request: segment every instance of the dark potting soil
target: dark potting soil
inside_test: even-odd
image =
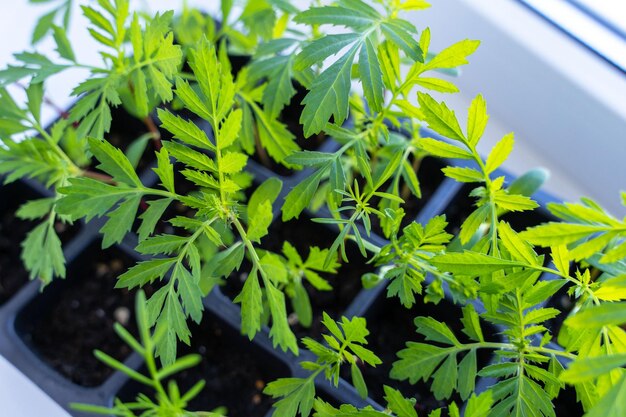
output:
[[[289,315],[292,328],[298,339],[307,336],[320,340],[322,333],[327,332],[321,322],[324,311],[337,321],[362,288],[361,281],[361,276],[366,273],[374,271],[374,267],[367,264],[367,260],[363,258],[355,244],[350,243],[347,247],[347,255],[350,262],[341,264],[336,274],[321,274],[334,289],[330,291],[318,291],[305,281],[305,287],[310,297],[313,315],[312,325],[309,329],[298,323],[296,314]],[[324,225],[313,223],[310,218],[303,216],[299,219],[295,219],[285,223],[278,220],[271,224],[269,234],[261,241],[261,248],[277,253],[282,253],[283,242],[287,241],[293,245],[304,260],[308,255],[310,246],[316,246],[322,249],[328,248],[337,235]],[[239,295],[251,266],[245,262],[239,270],[232,273],[221,291],[232,299]],[[289,300],[287,300],[288,310],[292,311]]]
[[[28,273],[24,267],[20,256],[22,249],[21,244],[32,229],[38,225],[41,221],[25,221],[16,217],[16,212],[24,202],[43,197],[23,182],[16,182],[0,187],[0,305],[7,301],[22,287],[29,281]],[[69,242],[80,230],[80,224],[68,225],[59,221],[55,222],[55,229],[63,243]]]
[[[382,293],[366,317],[369,333],[367,347],[380,357],[383,363],[375,368],[367,365],[360,367],[369,391],[369,396],[380,404],[385,404],[384,397],[383,385],[388,385],[400,390],[408,398],[416,398],[416,403],[415,407],[419,415],[426,415],[432,410],[446,406],[453,399],[458,405],[462,402],[456,392],[450,400],[439,400],[435,399],[429,389],[432,379],[425,383],[421,381],[412,386],[408,381],[398,381],[389,377],[393,362],[398,361],[397,352],[405,348],[407,342],[423,342],[424,338],[415,331],[414,319],[419,316],[429,316],[447,324],[448,326],[462,343],[468,341],[463,333],[460,319],[462,315],[459,308],[446,301],[442,301],[436,305],[431,303],[425,304],[420,301],[410,309],[403,307],[397,298],[386,298],[386,294]],[[487,364],[491,357],[491,353],[480,349],[477,352],[477,361],[479,369]],[[488,340],[496,340],[496,330],[485,323],[481,323],[484,336]],[[349,367],[343,366],[342,371],[342,378],[351,381]]]
[[[203,359],[197,366],[176,374],[172,377],[177,383],[181,393],[186,393],[197,381],[204,380],[206,385],[197,397],[190,402],[188,409],[196,411],[210,411],[218,407],[227,407],[229,417],[261,417],[265,415],[273,402],[271,397],[264,395],[262,391],[268,383],[278,378],[290,376],[289,369],[285,364],[250,341],[217,317],[207,312],[201,323],[189,325],[192,335],[190,347],[179,343],[179,357],[189,354],[199,354]],[[153,394],[149,389],[134,382],[128,382],[118,395],[125,401],[135,400],[137,393]]]
[[[84,251],[80,258],[70,265],[66,281],[56,281],[43,293],[32,301],[18,316],[18,330],[27,344],[31,346],[49,365],[76,384],[89,387],[99,386],[114,372],[94,357],[93,350],[98,349],[122,361],[131,353],[130,349],[116,334],[113,327],[117,321],[127,327],[135,335],[137,331],[133,312],[134,294],[125,289],[114,289],[118,277],[136,262],[118,248],[101,250],[99,240]],[[152,293],[151,286],[145,288],[147,295]]]
[[[405,215],[401,223],[401,229],[406,226],[415,221],[420,212],[444,180],[445,176],[441,170],[445,165],[441,160],[431,157],[427,157],[422,160],[418,169],[417,173],[420,184],[421,198],[416,198],[413,194],[409,194],[409,196],[401,206],[405,210]],[[376,216],[371,216],[372,231],[381,237],[385,237],[382,229],[380,219]],[[370,205],[377,207],[381,198],[375,197],[370,200]],[[400,191],[405,190],[405,182],[401,178],[400,185]],[[386,191],[385,186],[380,189]]]

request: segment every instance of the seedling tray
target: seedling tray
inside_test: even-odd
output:
[[[143,367],[141,359],[118,343],[111,327],[116,320],[127,324],[133,332],[132,293],[112,289],[115,278],[122,270],[142,258],[133,248],[137,237],[130,236],[121,244],[105,250],[100,249],[99,231],[103,221],[96,220],[86,224],[77,224],[66,232],[65,255],[68,261],[68,279],[56,281],[42,293],[37,282],[28,282],[18,260],[20,233],[0,232],[11,264],[1,262],[0,283],[9,289],[0,295],[0,353],[72,415],[77,417],[85,415],[69,408],[69,402],[84,402],[110,406],[115,397],[132,398],[139,388],[123,374],[106,369],[93,358],[91,349],[103,349],[137,371]],[[271,399],[262,394],[263,387],[274,378],[304,375],[298,363],[313,356],[304,350],[299,357],[272,348],[268,330],[264,328],[252,341],[240,335],[240,308],[231,301],[237,289],[237,276],[232,276],[234,282],[223,288],[217,288],[204,299],[205,315],[200,325],[194,325],[192,345],[181,350],[200,354],[203,360],[197,369],[190,370],[180,378],[181,388],[185,388],[188,380],[206,379],[209,384],[190,408],[230,407],[229,417],[259,417],[271,415]],[[388,379],[388,372],[396,352],[408,341],[417,339],[412,320],[416,315],[429,315],[441,321],[457,324],[461,309],[454,305],[446,289],[446,298],[438,306],[418,303],[411,311],[401,306],[397,299],[387,299],[385,282],[369,290],[360,286],[360,274],[373,269],[353,256],[354,262],[344,266],[338,279],[348,279],[347,283],[342,282],[335,293],[313,301],[317,321],[322,309],[328,309],[336,319],[342,315],[367,317],[370,332],[370,347],[385,361],[382,367],[362,371],[371,391],[368,400],[361,399],[354,388],[342,378],[337,389],[321,379],[316,381],[318,394],[333,404],[350,403],[358,406],[371,405],[382,410],[382,384],[391,384],[401,389],[405,395],[417,398],[421,412],[444,405],[433,398],[426,384],[409,385]],[[452,180],[442,177],[439,164],[432,160],[420,169],[421,181],[430,187],[410,219],[422,222],[437,214],[445,213],[451,222],[449,231],[458,226],[471,210],[466,188]],[[271,234],[261,244],[275,249],[282,245],[274,236],[289,240],[295,245],[317,244],[328,247],[338,230],[317,223],[312,230],[310,218],[328,215],[324,208],[316,213],[304,212],[299,219],[283,225],[277,211]],[[33,197],[49,195],[49,191],[29,181],[20,181],[0,188],[0,221],[16,222],[11,231],[20,232],[21,223],[14,219],[14,213],[21,203]],[[281,203],[287,192],[309,174],[309,170],[291,172],[280,169],[272,170],[251,160],[248,167],[258,181],[277,176],[283,181],[283,190],[277,201]],[[541,207],[512,225],[518,230],[553,218]],[[564,416],[582,414],[568,392],[557,402],[557,414]],[[144,155],[142,180],[151,186],[157,178],[148,167],[154,162]],[[319,339],[321,328],[315,325],[310,329],[295,328],[298,337],[309,336]],[[330,138],[320,138],[317,150],[331,151],[339,146]],[[543,206],[555,198],[539,191],[533,197]],[[484,325],[486,337],[498,340],[500,329]],[[374,233],[368,238],[376,244],[385,244],[385,238]],[[490,355],[478,357],[483,364],[495,360]],[[486,388],[490,381],[482,379],[477,382],[479,388]],[[495,173],[513,180],[506,172]]]

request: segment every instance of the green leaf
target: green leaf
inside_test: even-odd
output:
[[[259,204],[253,216],[248,218],[249,226],[247,232],[247,236],[251,241],[260,242],[260,239],[268,234],[268,229],[273,219],[272,203],[268,200],[264,200],[261,204]]]
[[[486,204],[479,207],[471,213],[461,225],[461,229],[459,234],[460,240],[463,245],[467,244],[474,236],[479,228],[487,219],[491,213],[491,209],[490,205]]]
[[[159,200],[147,201],[148,207],[139,217],[142,221],[138,230],[139,242],[145,239],[154,232],[156,225],[163,215],[168,206],[174,201],[170,198],[164,198]]]
[[[476,341],[484,342],[484,338],[480,324],[478,314],[472,304],[468,304],[462,308],[463,316],[461,320],[463,326],[463,331],[467,336]]]
[[[460,343],[446,324],[438,322],[438,321],[430,317],[417,317],[414,321],[418,332],[424,335],[428,341],[435,341],[446,344],[458,346]]]
[[[463,142],[465,141],[465,137],[459,125],[458,121],[454,112],[447,107],[443,102],[439,103],[426,93],[418,92],[418,100],[420,108],[424,115],[426,121],[431,129],[445,137]]]
[[[538,207],[538,204],[527,196],[512,194],[510,194],[503,190],[501,190],[495,194],[494,201],[499,208],[509,211],[520,211],[531,210]]]
[[[165,189],[172,193],[175,193],[174,184],[174,168],[170,160],[169,154],[166,148],[162,148],[161,150],[156,152],[157,160],[157,168],[153,169],[161,181],[161,183]]]
[[[377,17],[377,14],[373,15],[363,10],[356,10],[352,8],[329,6],[323,7],[314,7],[304,11],[297,15],[294,20],[294,22],[312,25],[321,25],[328,24],[336,26],[343,26],[351,28],[358,29],[371,25]],[[358,2],[367,7],[363,2]]]
[[[28,101],[28,108],[31,113],[37,122],[41,123],[41,109],[43,98],[43,83],[32,83],[32,81],[26,90]]]
[[[315,384],[312,378],[281,378],[274,381],[270,382],[264,390],[264,394],[270,395],[274,398],[284,397],[272,405],[275,409],[273,416],[278,417],[294,417],[297,415],[304,417],[308,417],[313,407],[313,403],[315,398]]]
[[[157,279],[162,279],[165,275],[176,262],[176,258],[168,258],[164,259],[155,259],[148,261],[144,261],[140,262],[118,277],[118,281],[115,287],[118,288],[127,288],[131,289],[135,287],[142,286]]]
[[[263,305],[262,294],[257,275],[257,270],[253,269],[246,280],[240,294],[235,298],[234,303],[241,303],[242,327],[242,333],[246,334],[252,341],[254,336],[261,328],[261,318],[263,311]]]
[[[549,246],[551,247],[574,242],[578,240],[596,233],[611,230],[607,226],[582,224],[550,222],[534,227],[530,228],[520,234],[521,237],[533,244],[541,246]]]
[[[332,55],[336,54],[346,47],[359,39],[359,35],[355,33],[347,33],[343,34],[330,34],[314,40],[305,46],[300,53],[296,56],[294,66],[295,69],[301,71],[311,67],[314,65],[322,62]]]
[[[310,202],[318,188],[321,180],[330,168],[328,165],[327,167],[319,169],[296,185],[286,196],[282,209],[282,220],[285,222],[293,218],[297,218],[300,214],[310,203]]]
[[[458,372],[458,390],[462,399],[465,400],[472,394],[475,388],[475,380],[477,373],[477,365],[476,350],[472,348],[459,363]]]
[[[246,166],[248,157],[244,154],[236,152],[227,152],[222,155],[222,158],[220,164],[220,169],[223,173],[230,174],[241,172]]]
[[[500,258],[476,252],[465,251],[460,253],[448,253],[435,256],[431,259],[431,263],[436,266],[439,270],[450,272],[454,274],[475,276],[492,273],[498,271],[511,268],[529,266],[522,262],[505,260]]]
[[[580,311],[566,319],[565,324],[570,327],[575,329],[596,328],[612,325],[618,325],[626,323],[626,302],[617,302],[613,303],[604,303],[599,305],[586,308]]]
[[[310,91],[303,101],[304,107],[300,120],[304,129],[304,135],[308,137],[314,134],[320,133],[332,116],[335,124],[341,124],[347,118],[349,105],[348,106],[349,93],[351,85],[351,67],[361,44],[357,43],[349,49],[347,53],[341,57],[318,76],[311,87]]]
[[[198,324],[202,318],[203,306],[202,302],[203,294],[199,286],[199,276],[192,274],[179,262],[174,268],[172,275],[172,279],[176,279],[178,284],[177,288],[181,298],[186,314],[192,318]]]
[[[52,209],[56,200],[52,197],[48,198],[41,198],[30,200],[21,205],[19,209],[17,210],[16,215],[18,218],[26,220],[34,220],[40,218],[49,213]]]
[[[188,145],[214,151],[215,149],[214,145],[210,142],[205,132],[194,123],[183,119],[179,116],[175,116],[167,110],[159,109],[157,111],[159,120],[162,122],[161,126],[172,134],[174,138],[182,141]]]
[[[492,409],[493,401],[493,396],[491,390],[487,390],[479,395],[473,394],[467,403],[464,416],[467,417],[487,417]]]
[[[274,118],[269,117],[266,113],[258,108],[258,106],[253,106],[253,108],[257,123],[257,128],[259,135],[259,139],[262,145],[267,151],[270,156],[276,161],[283,164],[286,157],[300,150],[300,148],[295,141],[294,135],[287,129],[286,125]]]
[[[401,392],[386,385],[384,386],[385,398],[388,404],[388,408],[399,417],[418,417],[417,413],[415,409],[415,404],[410,400],[405,398],[401,393]]]
[[[570,366],[560,374],[560,380],[570,384],[575,384],[595,379],[617,368],[623,367],[626,363],[626,353],[617,353],[596,357],[579,358],[572,362]]]
[[[513,134],[509,133],[502,138],[493,148],[490,152],[486,162],[486,170],[489,174],[499,167],[508,157],[513,148],[514,143]]]
[[[268,280],[264,280],[267,300],[271,312],[272,322],[270,333],[274,347],[279,346],[285,351],[288,349],[297,355],[298,351],[298,347],[296,338],[289,326],[287,319],[286,307],[284,294],[273,285]]]
[[[105,224],[100,230],[103,235],[102,248],[107,248],[116,243],[120,243],[128,232],[129,232],[134,222],[141,198],[141,195],[137,195],[127,199],[120,204],[118,208],[108,214],[109,218]]]
[[[71,61],[76,61],[76,59],[70,43],[68,39],[65,31],[63,28],[56,25],[52,25],[54,39],[57,45],[57,49],[56,49],[60,56]]]
[[[305,150],[303,151],[296,152],[288,156],[285,161],[291,164],[307,166],[317,166],[326,164],[334,161],[336,157],[333,153],[329,153],[314,151],[309,151]]]
[[[426,70],[435,69],[455,68],[468,63],[467,58],[470,55],[474,53],[480,44],[480,41],[466,39],[456,43],[448,47],[441,51],[427,63],[425,65]]]
[[[61,242],[54,229],[53,222],[45,221],[37,226],[27,234],[26,238],[22,243],[22,249],[21,258],[29,272],[30,279],[39,279],[45,284],[49,284],[54,277],[65,278],[65,259],[62,248]]]
[[[124,183],[128,185],[134,185],[141,188],[142,184],[130,162],[123,152],[104,140],[89,138],[89,142],[90,150],[100,163],[97,167],[110,175],[117,182]]]
[[[368,392],[367,387],[362,374],[357,363],[353,362],[351,365],[351,377],[352,383],[361,397],[363,398],[367,398],[367,394]]]
[[[383,95],[383,84],[382,73],[374,45],[369,36],[365,41],[364,47],[361,48],[359,58],[359,73],[363,87],[364,94],[371,109],[375,112],[379,112],[382,108],[384,98]]]
[[[413,37],[412,34],[394,20],[390,20],[380,25],[382,31],[388,39],[393,41],[396,45],[406,53],[408,57],[414,61],[420,62],[424,62],[424,56],[419,44]]]
[[[500,238],[502,243],[510,254],[513,259],[518,261],[525,262],[531,265],[541,266],[537,260],[537,255],[529,244],[521,238],[519,236],[511,227],[508,223],[501,221],[498,227],[498,235]]]
[[[418,77],[413,79],[415,84],[430,90],[445,93],[455,93],[460,91],[457,86],[450,82],[439,78]]]
[[[464,167],[449,166],[442,169],[442,170],[446,176],[456,180],[456,181],[469,183],[474,182],[483,182],[485,178],[482,173],[472,168]]]
[[[622,376],[618,383],[613,386],[585,415],[585,417],[620,417],[626,414],[626,405],[624,401],[626,397],[626,376]]]

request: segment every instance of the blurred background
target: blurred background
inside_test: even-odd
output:
[[[619,217],[626,213],[620,202],[619,191],[626,188],[626,0],[433,0],[431,9],[410,14],[409,18],[420,29],[428,25],[432,32],[433,51],[465,38],[480,39],[482,43],[457,82],[462,92],[445,98],[461,117],[473,96],[480,93],[486,97],[491,118],[483,148],[484,153],[506,132],[515,131],[517,148],[505,166],[516,175],[536,166],[548,167],[552,175],[545,188],[558,198],[572,200],[584,195],[595,198]],[[36,19],[69,0],[5,0],[0,5],[0,67],[12,62],[12,53],[28,49]],[[95,62],[100,59],[86,32],[86,21],[81,14],[78,0],[72,0],[72,24],[69,33],[80,61]],[[51,99],[60,106],[68,106],[72,101],[69,94],[76,81],[76,72],[68,71],[48,82]],[[135,6],[156,10],[181,8],[183,0],[135,0]],[[187,4],[213,11],[219,6],[216,0],[189,0]],[[48,38],[37,45],[37,50],[46,52],[54,48]],[[306,6],[311,1],[291,0],[297,5]],[[54,112],[48,108],[47,121],[54,119]]]

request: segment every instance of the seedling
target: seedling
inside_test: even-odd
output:
[[[363,318],[343,318],[339,323],[324,314],[324,344],[305,337],[300,347],[288,320],[287,298],[304,326],[312,324],[310,298],[329,287],[319,273],[334,273],[339,265],[356,260],[345,248],[349,243],[380,270],[362,277],[365,286],[387,285],[387,294],[409,309],[419,300],[436,303],[447,297],[463,310],[462,331],[435,317],[415,317],[416,334],[399,353],[390,376],[411,382],[427,381],[436,400],[450,400],[454,394],[466,401],[465,416],[555,416],[552,402],[566,384],[572,384],[588,416],[621,416],[625,383],[626,334],[621,326],[626,320],[625,224],[591,200],[547,206],[562,222],[550,222],[517,233],[504,218],[539,207],[531,196],[546,177],[538,170],[510,182],[499,171],[514,147],[514,134],[506,134],[484,158],[477,150],[489,120],[485,98],[479,95],[471,101],[463,128],[452,108],[431,94],[459,92],[451,79],[477,49],[479,41],[465,39],[439,51],[431,51],[431,30],[413,26],[404,13],[430,7],[422,0],[340,0],[302,10],[282,0],[245,1],[236,9],[231,1],[221,1],[217,20],[199,10],[184,8],[180,15],[131,13],[128,0],[102,0],[83,6],[91,35],[101,46],[102,65],[93,66],[80,63],[65,32],[68,1],[42,18],[33,41],[52,33],[59,55],[51,58],[30,51],[15,55],[21,64],[0,71],[0,87],[26,79],[27,106],[21,108],[5,89],[0,90],[0,172],[8,182],[31,177],[53,190],[54,197],[27,202],[18,213],[21,218],[42,220],[24,241],[22,257],[31,277],[46,283],[65,274],[64,252],[52,224],[105,217],[101,231],[104,249],[137,234],[137,250],[147,258],[120,275],[116,287],[132,289],[157,281],[160,288],[140,307],[141,342],[118,329],[123,338],[144,357],[151,375],[143,376],[102,354],[98,355],[115,368],[159,391],[157,403],[142,396],[134,406],[117,402],[113,412],[129,416],[137,409],[157,413],[167,406],[184,416],[188,397],[160,386],[163,375],[194,364],[194,357],[176,361],[178,342],[191,343],[187,319],[199,322],[204,314],[203,296],[243,267],[247,277],[235,302],[241,306],[241,331],[252,339],[268,324],[273,345],[298,356],[302,346],[317,356],[315,362],[302,362],[309,377],[282,379],[269,384],[265,392],[277,398],[275,415],[370,416],[417,417],[413,402],[393,387],[385,387],[387,411],[343,405],[337,408],[316,397],[314,379],[320,374],[337,386],[340,366],[350,364],[352,382],[362,397],[368,394],[359,366],[380,364],[377,355],[364,347],[368,333]],[[420,224],[406,216],[406,201],[420,197],[421,164],[425,157],[440,158],[445,176],[468,185],[475,203],[456,236],[450,233],[445,216],[436,215]],[[317,211],[313,221],[336,232],[333,242],[299,253],[287,242],[279,254],[262,249],[261,240],[270,234],[277,202],[283,222]],[[91,74],[74,89],[77,100],[68,115],[46,129],[41,120],[46,80],[69,67],[86,67]],[[119,107],[145,123],[146,134],[119,150],[108,139],[113,107]],[[253,179],[250,156],[270,167],[272,161],[295,171],[307,170],[289,190],[278,176]],[[577,304],[556,336],[545,324],[561,312],[545,303],[564,286]],[[296,95],[296,86],[308,90],[298,121],[304,136],[298,139],[281,116]],[[157,185],[138,172],[137,160],[146,148],[154,152]],[[300,146],[312,137],[331,138],[336,144],[313,152]],[[493,351],[497,361],[478,368],[477,351]],[[477,396],[475,379],[484,376],[497,381]],[[500,329],[500,335],[482,334],[485,320]],[[451,401],[446,413],[459,417],[459,406]],[[572,262],[595,267],[598,273],[570,266]],[[536,252],[538,246],[549,248],[549,258]],[[373,223],[379,224],[383,235],[375,239]],[[355,83],[362,87],[362,97],[352,89]]]

